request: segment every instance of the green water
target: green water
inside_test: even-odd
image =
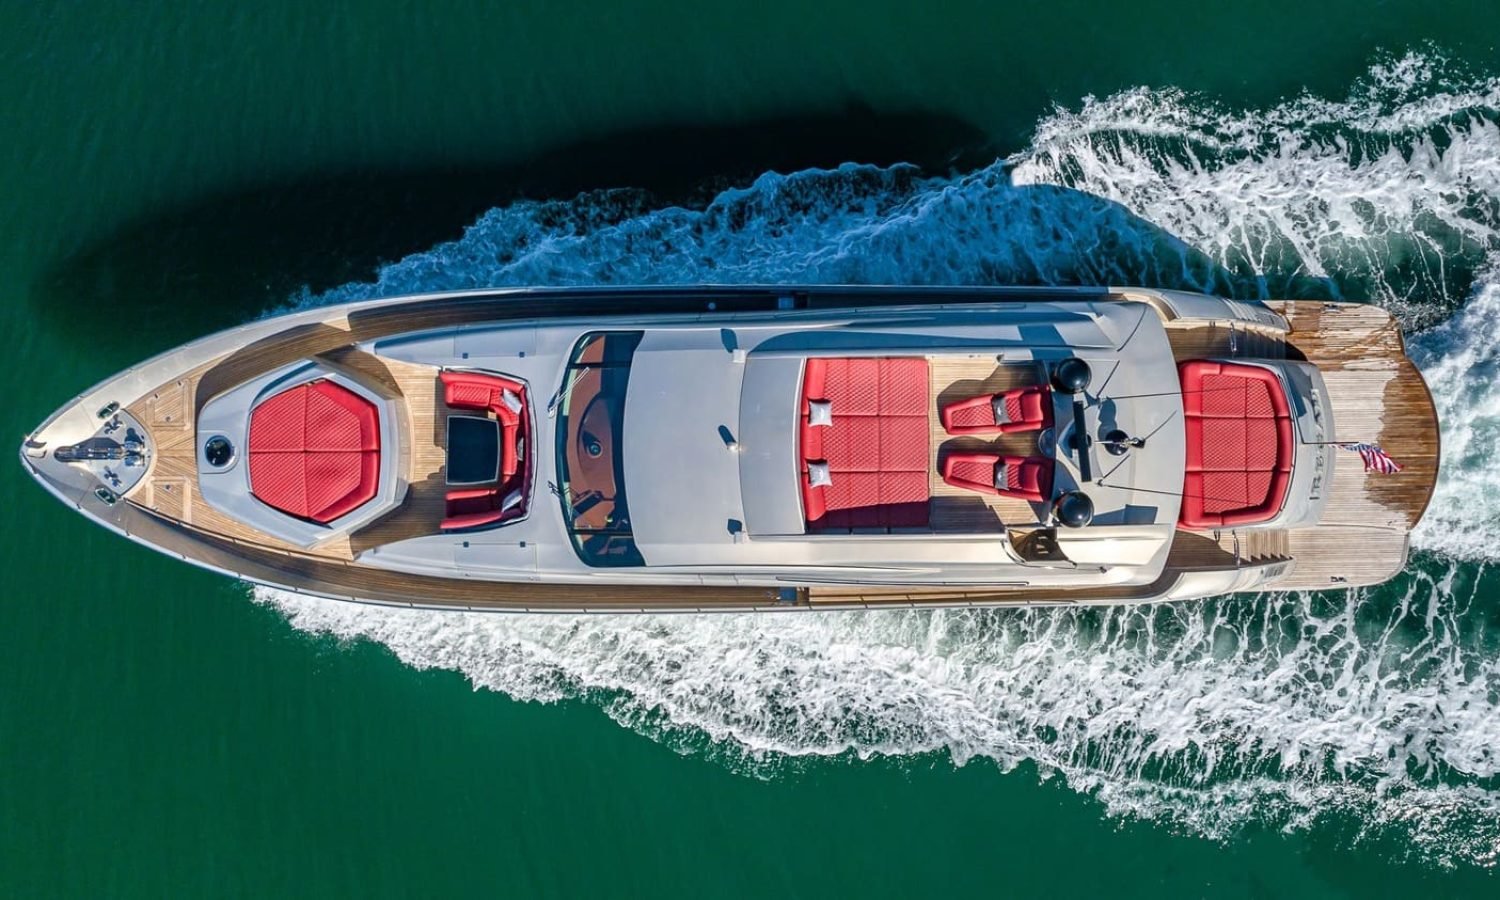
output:
[[[1045,5],[726,2],[709,4],[424,3],[0,5],[0,328],[5,336],[3,432],[15,439],[80,389],[156,351],[260,313],[297,292],[373,278],[374,267],[451,239],[493,206],[608,187],[640,187],[690,204],[764,172],[855,161],[965,171],[1026,147],[1035,124],[1053,109],[1140,85],[1184,88],[1230,106],[1266,108],[1303,89],[1337,98],[1384,54],[1432,50],[1479,78],[1499,74],[1500,13],[1481,3],[1050,3]],[[0,467],[5,595],[0,610],[0,893],[9,896],[420,895],[828,896],[1494,894],[1498,883],[1482,852],[1443,862],[1410,853],[1400,830],[1368,833],[1354,812],[1285,831],[1273,816],[1211,839],[1182,819],[1108,815],[1098,798],[1024,764],[1010,770],[928,749],[873,757],[759,754],[745,765],[733,738],[620,713],[620,687],[562,684],[549,704],[474,688],[441,659],[399,657],[381,641],[345,641],[292,627],[281,607],[253,604],[247,589],[156,555],[90,526],[45,495],[12,464]],[[1456,577],[1474,591],[1464,615],[1493,622],[1492,583],[1467,563]],[[1457,638],[1496,655],[1487,632]],[[1493,792],[1496,778],[1481,772],[1467,787]]]

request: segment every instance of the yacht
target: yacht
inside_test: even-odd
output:
[[[339,600],[457,610],[623,612],[1112,604],[1179,600],[1238,592],[1342,588],[1377,584],[1399,571],[1436,481],[1439,451],[1434,405],[1390,315],[1371,305],[1303,301],[1255,302],[1144,288],[696,286],[485,290],[371,300],[265,318],[163,353],[80,394],[25,438],[19,457],[39,484],[91,520],[148,547],[240,580]]]

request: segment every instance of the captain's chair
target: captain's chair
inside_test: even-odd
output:
[[[1033,502],[1046,502],[1050,495],[1053,477],[1053,461],[1043,457],[1021,457],[984,453],[967,453],[958,452],[949,454],[943,459],[942,478],[949,485],[982,493],[1013,497]]]
[[[940,417],[945,430],[950,434],[979,434],[1016,433],[1039,430],[1050,426],[1052,421],[1050,389],[1042,385],[1033,385],[999,393],[982,395],[951,403],[941,408]]]

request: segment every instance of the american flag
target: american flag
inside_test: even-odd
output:
[[[1393,474],[1401,471],[1403,467],[1377,445],[1366,443],[1350,443],[1338,445],[1343,449],[1359,453],[1364,464],[1365,472],[1379,472],[1385,474]]]

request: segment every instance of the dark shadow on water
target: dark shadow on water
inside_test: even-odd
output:
[[[492,166],[449,166],[420,170],[343,172],[215,196],[127,223],[73,255],[53,262],[27,293],[37,322],[72,341],[99,348],[102,363],[113,369],[271,310],[305,288],[317,293],[347,282],[372,279],[378,266],[455,238],[486,210],[522,199],[568,199],[592,189],[631,188],[643,210],[669,204],[702,205],[726,188],[746,184],[764,172],[835,166],[847,161],[886,165],[904,161],[927,173],[973,172],[991,164],[1000,153],[976,129],[950,118],[922,115],[884,116],[856,108],[839,115],[775,119],[748,126],[655,128],[616,134],[557,149],[522,162]],[[1231,272],[1170,233],[1107,199],[1056,185],[1010,185],[1001,180],[984,202],[996,203],[994,235],[973,237],[973,282],[983,284],[1122,284],[1195,290],[1237,297],[1290,296],[1317,299],[1339,297],[1339,286],[1298,272]],[[726,214],[756,216],[754,202]],[[929,227],[945,227],[939,215]]]
[[[567,197],[592,189],[623,187],[642,189],[660,203],[695,203],[734,183],[745,183],[767,170],[787,171],[854,161],[884,165],[907,161],[933,172],[969,169],[992,161],[994,153],[979,130],[953,118],[918,114],[890,116],[856,108],[835,115],[778,119],[731,127],[662,127],[616,134],[563,147],[521,162],[491,166],[443,166],[420,170],[335,172],[288,183],[206,197],[184,208],[166,210],[125,224],[80,252],[50,264],[28,293],[39,323],[77,340],[118,344],[128,334],[132,359],[250,319],[305,287],[317,291],[372,276],[375,267],[456,237],[485,210],[516,200]]]

